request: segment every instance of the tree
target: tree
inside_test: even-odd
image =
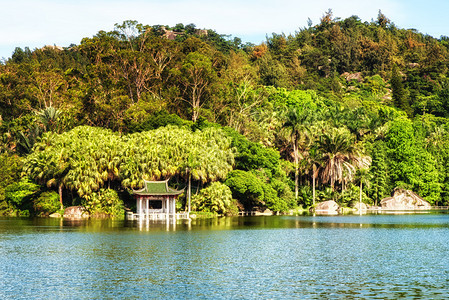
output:
[[[280,163],[281,161],[279,152],[271,148],[265,147],[259,143],[248,140],[245,136],[238,133],[234,130],[230,128],[224,128],[225,132],[232,138],[231,146],[236,148],[235,163],[235,168],[247,171],[259,169],[263,168],[269,170],[273,174],[279,173]]]
[[[63,89],[66,82],[63,77],[61,70],[54,70],[41,72],[36,70],[33,74],[34,85],[32,89],[35,95],[39,102],[39,108],[43,109],[57,105],[59,105],[61,100],[61,95],[60,90]]]
[[[28,181],[25,177],[21,180],[13,183],[9,185],[5,188],[5,200],[14,207],[19,208],[25,208],[30,201],[32,197],[36,196],[39,191],[40,186]],[[29,211],[26,209],[24,209],[24,214],[29,216]]]
[[[389,191],[388,186],[388,180],[389,178],[385,143],[382,141],[376,141],[373,146],[371,153],[372,161],[369,172],[371,175],[370,186],[370,196],[374,200],[374,204],[376,207],[379,202],[380,204],[380,200],[387,196]]]
[[[238,200],[247,210],[251,210],[255,207],[263,207],[265,203],[263,201],[265,195],[263,185],[259,178],[252,173],[240,170],[235,170],[230,172],[228,177],[225,182],[225,183],[231,190],[234,198]]]
[[[410,106],[406,97],[406,95],[404,87],[402,81],[402,77],[396,64],[392,67],[391,80],[392,96],[395,107],[399,108],[403,110],[410,116],[411,112]]]
[[[56,186],[59,194],[61,209],[63,208],[63,189],[68,189],[75,190],[80,197],[89,197],[93,191],[97,190],[109,180],[118,178],[118,159],[123,156],[121,152],[124,147],[120,142],[117,135],[108,130],[86,126],[80,126],[66,133],[58,134],[49,132],[43,135],[42,140],[35,145],[32,153],[28,155],[24,163],[24,173],[32,179],[49,187]]]
[[[198,194],[193,196],[193,211],[204,211],[219,214],[234,215],[238,213],[238,209],[235,201],[232,197],[232,193],[229,187],[219,182],[213,182],[211,185],[201,190]]]
[[[44,108],[36,113],[38,117],[39,122],[42,124],[44,131],[56,131],[57,127],[57,123],[59,118],[61,114],[61,111],[51,106]]]
[[[200,109],[205,103],[207,93],[208,89],[215,79],[216,75],[211,62],[210,58],[203,54],[198,52],[191,52],[186,57],[180,70],[180,80],[183,87],[183,100],[191,106],[192,110],[192,121],[196,121],[200,113]]]
[[[334,128],[328,133],[324,133],[318,141],[318,146],[317,148],[321,157],[321,178],[324,183],[330,182],[332,190],[334,190],[335,182],[341,182],[343,191],[343,186],[346,181],[351,181],[357,168],[366,165],[366,159],[362,156],[361,151],[355,143],[348,130],[343,128],[339,129]]]
[[[16,155],[11,155],[7,153],[1,153],[0,156],[0,215],[8,214],[10,206],[6,200],[5,202],[5,188],[10,185],[20,180],[20,175],[22,167],[22,158]]]
[[[295,171],[295,198],[298,198],[299,161],[300,157],[299,149],[300,145],[299,145],[301,137],[308,128],[310,116],[310,111],[296,107],[288,109],[285,117],[285,121],[283,127],[287,130],[289,138],[289,142],[291,143],[292,149],[291,155],[292,155],[294,161]]]
[[[368,186],[370,182],[371,173],[370,175],[369,170],[369,169],[365,167],[366,168],[359,168],[356,172],[356,176],[355,174],[356,179],[359,183],[359,191],[360,189],[359,196],[359,210],[361,210],[362,197],[363,185]]]
[[[130,99],[136,102],[140,99],[142,94],[146,89],[149,81],[152,76],[153,70],[148,53],[148,41],[150,33],[147,26],[144,26],[136,21],[128,21],[124,21],[122,25],[116,24],[113,34],[119,42],[112,56],[116,59],[117,67],[112,68],[118,75],[125,79],[129,94]]]
[[[60,147],[53,147],[50,145],[44,152],[36,151],[27,157],[25,162],[24,171],[29,177],[34,179],[43,184],[45,184],[49,187],[53,186],[57,186],[59,195],[60,209],[63,209],[63,197],[62,199],[63,187],[67,184],[65,177],[69,171],[69,154],[67,150]],[[45,142],[41,143],[36,148],[47,146]],[[52,137],[51,135],[46,137],[51,141]]]
[[[197,172],[198,168],[200,167],[198,153],[197,151],[194,152],[189,154],[185,163],[185,174],[186,172],[188,179],[187,198],[188,204],[187,202],[188,208],[188,213],[190,213],[191,209],[191,186],[192,172]]]
[[[131,134],[125,137],[123,146],[122,161],[119,171],[122,187],[137,188],[143,186],[143,180],[157,180],[177,175],[184,176],[190,187],[192,179],[206,183],[225,179],[234,164],[234,154],[230,139],[223,131],[215,128],[207,128],[193,132],[185,127],[167,126],[150,131]],[[188,189],[188,196],[191,194]]]
[[[391,187],[403,187],[412,189],[431,203],[434,203],[439,200],[441,189],[438,170],[436,166],[437,161],[433,155],[426,150],[424,146],[424,140],[420,133],[423,125],[419,119],[414,125],[408,118],[399,118],[391,122],[386,138],[386,143],[390,174]]]
[[[380,10],[378,11],[377,24],[380,26],[384,28],[385,28],[391,23],[390,19],[388,19]]]

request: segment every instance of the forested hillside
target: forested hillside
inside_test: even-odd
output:
[[[192,180],[194,209],[217,213],[234,213],[239,209],[253,209],[283,211],[329,199],[348,206],[362,195],[364,203],[377,204],[396,187],[411,189],[433,204],[449,204],[449,81],[447,77],[449,61],[449,37],[436,38],[411,30],[397,28],[381,11],[374,22],[363,22],[355,16],[342,20],[333,16],[330,9],[316,26],[312,24],[290,35],[275,32],[259,45],[245,44],[238,38],[231,39],[212,30],[199,30],[193,25],[151,26],[132,21],[117,24],[112,32],[100,31],[94,36],[65,48],[50,46],[34,50],[17,48],[10,58],[0,64],[0,213],[5,214],[48,214],[71,204],[83,204],[93,213],[120,214],[124,205],[129,207],[129,189],[143,186],[143,179],[152,180],[171,178],[171,184],[183,189]]]

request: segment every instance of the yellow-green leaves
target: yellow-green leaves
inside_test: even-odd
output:
[[[190,172],[194,179],[204,182],[210,182],[226,178],[227,173],[232,170],[234,162],[234,156],[230,140],[220,129],[210,128],[193,132],[189,129],[177,127],[163,127],[156,130],[127,135],[122,137],[118,134],[106,129],[86,126],[81,126],[62,134],[47,133],[36,145],[33,152],[26,158],[24,171],[29,177],[49,186],[59,186],[76,191],[82,197],[87,198],[94,192],[101,188],[110,186],[111,182],[120,182],[122,187],[135,188],[141,187],[144,180],[157,180],[169,178],[176,175],[186,175]]]

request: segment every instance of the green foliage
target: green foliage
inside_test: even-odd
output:
[[[313,194],[312,187],[308,185],[304,185],[299,187],[298,196],[298,203],[300,203],[306,207],[312,206],[313,202]]]
[[[101,31],[64,50],[48,47],[33,50],[17,48],[11,58],[0,65],[0,153],[15,153],[25,156],[24,173],[38,183],[63,191],[72,190],[85,199],[108,187],[116,189],[141,187],[143,178],[153,180],[177,177],[180,185],[190,179],[207,183],[224,180],[230,171],[236,169],[230,178],[233,191],[247,208],[257,207],[284,210],[292,205],[290,192],[294,182],[285,176],[294,172],[298,201],[309,204],[313,165],[317,167],[317,199],[336,198],[335,183],[339,182],[343,193],[349,193],[365,147],[372,158],[370,186],[365,192],[377,203],[396,186],[407,186],[434,203],[449,203],[449,151],[446,119],[449,115],[449,48],[446,38],[436,39],[416,31],[397,28],[382,12],[371,22],[362,22],[356,15],[345,19],[335,18],[329,10],[317,25],[304,28],[291,35],[273,33],[262,45],[242,44],[238,38],[231,40],[213,30],[201,31],[195,25],[149,26],[131,20],[116,25],[112,32]],[[0,208],[31,210],[5,198],[4,187],[18,182],[21,162],[15,155],[3,154],[0,158]],[[284,160],[295,162],[288,169]],[[21,205],[30,205],[27,197]],[[166,38],[175,33],[176,39]],[[228,125],[236,130],[223,129]]]
[[[242,135],[230,128],[225,128],[225,130],[232,139],[231,146],[237,148],[237,153],[235,159],[235,168],[247,171],[258,169],[262,168],[270,170],[271,174],[276,174],[279,172],[280,164],[280,154],[273,149],[265,147],[258,143],[252,142],[250,141]]]
[[[320,137],[317,148],[320,154],[319,160],[322,168],[321,177],[324,183],[330,182],[332,190],[337,182],[343,183],[351,181],[357,168],[365,166],[367,163],[364,158],[358,145],[354,143],[354,141],[348,130],[341,128],[337,129],[333,128],[330,132],[322,135]]]
[[[62,134],[48,133],[43,136],[41,141],[35,145],[33,153],[28,156],[24,165],[24,172],[31,178],[50,187],[54,186],[76,190],[81,197],[88,195],[106,183],[118,179],[118,166],[121,154],[123,148],[120,143],[119,136],[109,130],[85,126],[81,126]]]
[[[0,202],[0,214],[6,215],[29,216],[31,207],[32,200],[38,193],[41,187],[25,179],[22,180],[9,184],[4,190],[4,199],[5,199],[3,203]]]
[[[85,199],[90,211],[96,213],[116,214],[114,210],[110,211],[100,205],[103,195],[96,192],[107,187],[137,188],[143,186],[143,180],[158,180],[176,176],[185,176],[204,183],[211,182],[226,178],[227,173],[232,170],[234,155],[230,140],[222,130],[211,127],[193,132],[187,128],[173,126],[161,127],[155,130],[131,134],[122,137],[109,130],[85,126],[80,126],[62,134],[46,133],[40,142],[36,144],[33,153],[26,158],[23,171],[31,178],[50,187],[57,186],[61,194],[63,189],[76,191],[79,196]]]
[[[391,78],[392,96],[394,104],[397,108],[399,108],[403,110],[409,114],[411,113],[410,108],[405,92],[402,82],[402,78],[396,65],[393,66]]]
[[[405,182],[413,185],[417,180],[416,176],[417,174],[416,170],[417,166],[415,160],[416,148],[416,144],[412,122],[407,119],[398,119],[390,124],[388,134],[387,132],[386,141],[387,149],[390,160],[391,179],[394,186],[397,181]]]
[[[280,62],[272,58],[271,55],[268,54],[259,59],[258,62],[260,73],[261,83],[266,86],[281,87],[286,87],[290,85],[288,80],[289,80],[288,74],[286,69],[284,65]]]
[[[225,183],[231,189],[233,197],[239,201],[245,208],[245,210],[262,209],[268,208],[273,211],[286,211],[296,205],[293,195],[288,185],[281,181],[276,179],[270,180],[264,171],[250,172],[239,170],[234,170],[228,174],[228,177]]]
[[[274,211],[285,211],[297,205],[294,194],[292,190],[287,182],[287,177],[283,180],[277,179],[278,178],[273,178],[270,182],[271,185],[276,192],[277,194],[277,202],[282,202],[282,203],[277,209],[271,208],[270,209]]]
[[[234,162],[234,155],[230,140],[223,131],[215,128],[207,128],[193,132],[188,129],[168,126],[156,130],[133,134],[125,137],[123,148],[124,152],[120,169],[120,176],[123,186],[135,188],[143,184],[143,179],[150,180],[156,180],[177,175],[186,176],[190,173],[194,180],[199,180],[203,182],[210,182],[226,178],[227,173],[232,170]]]
[[[8,185],[5,189],[5,198],[9,203],[14,205],[20,207],[33,197],[40,189],[39,185],[37,185],[27,180],[21,180],[21,181]]]
[[[3,200],[2,196],[4,188],[9,185],[19,180],[21,175],[22,163],[22,158],[16,155],[11,155],[7,153],[2,153],[0,156],[0,201]]]
[[[380,75],[376,74],[376,75],[365,77],[362,89],[368,93],[368,95],[384,96],[387,93],[385,81],[384,80]]]
[[[263,185],[264,191],[264,199],[267,208],[273,211],[278,212],[285,212],[294,207],[297,206],[296,200],[294,195],[289,186],[285,183],[277,179],[273,179]]]
[[[170,114],[165,111],[160,111],[152,115],[142,123],[137,125],[129,131],[134,132],[148,131],[156,129],[160,127],[164,127],[168,125],[184,126],[189,124],[189,122],[185,121],[175,114]]]
[[[370,186],[369,193],[371,197],[376,205],[384,198],[387,197],[392,189],[388,185],[388,167],[387,162],[388,162],[386,154],[385,144],[379,141],[375,142],[371,151],[372,163],[370,169],[370,173],[372,177],[370,181]]]
[[[356,185],[351,184],[340,196],[339,194],[339,199],[338,201],[340,205],[348,207],[352,207],[357,203],[359,202],[360,198],[360,187]],[[362,203],[371,204],[372,200],[368,197],[364,191],[362,191]]]
[[[38,197],[33,200],[33,208],[36,215],[41,216],[47,216],[60,210],[59,194],[54,191],[47,191],[42,193]]]
[[[109,189],[101,189],[98,191],[93,193],[87,197],[83,198],[82,204],[91,215],[96,216],[100,216],[105,215],[113,217],[118,217],[120,218],[124,216],[124,207],[123,202],[118,196],[117,192],[113,190]]]
[[[232,192],[233,198],[237,199],[245,208],[246,210],[250,210],[256,207],[262,207],[265,205],[264,201],[264,193],[263,184],[259,178],[252,173],[240,170],[234,170],[228,174],[228,178],[226,179],[225,184],[230,188]]]
[[[391,122],[386,138],[387,153],[389,160],[390,179],[393,187],[407,185],[420,195],[430,202],[434,203],[439,200],[441,189],[439,181],[439,176],[434,157],[424,148],[422,142],[415,135],[415,130],[411,121],[403,118]]]
[[[283,107],[292,108],[298,108],[312,110],[316,110],[319,105],[323,105],[317,94],[315,90],[295,90],[289,91],[283,88],[272,89],[269,99],[276,107],[285,108]]]
[[[197,194],[192,197],[192,210],[195,211],[211,212],[213,213],[227,215],[234,215],[238,213],[238,208],[235,201],[232,197],[232,193],[229,187],[219,182],[214,182],[209,186],[203,189]]]

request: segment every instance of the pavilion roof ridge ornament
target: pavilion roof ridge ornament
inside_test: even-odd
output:
[[[168,182],[170,178],[169,179],[161,180],[147,180],[143,179],[144,182],[147,183],[158,183],[165,182],[169,183]]]
[[[133,192],[133,193],[140,192],[144,191],[145,189],[145,185],[143,188],[136,190],[132,188],[131,188]]]

